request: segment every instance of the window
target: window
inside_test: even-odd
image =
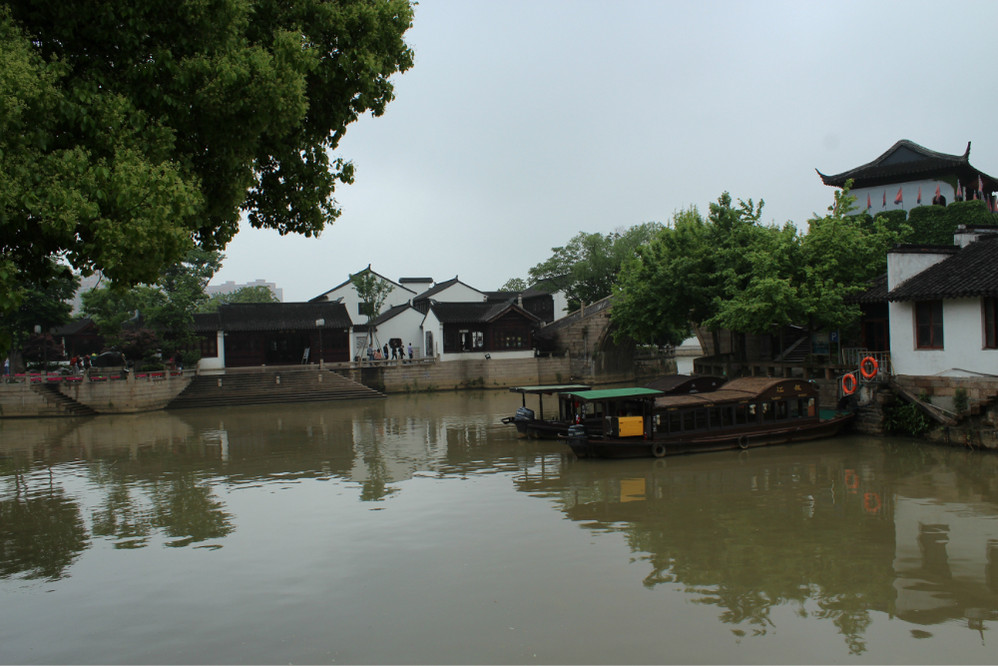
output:
[[[984,344],[984,349],[998,349],[998,298],[993,297],[983,298]]]
[[[943,306],[941,300],[915,302],[915,317],[916,349],[943,349]]]

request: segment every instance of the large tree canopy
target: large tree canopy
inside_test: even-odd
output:
[[[847,186],[837,193],[825,216],[810,219],[807,234],[801,235],[791,223],[779,227],[760,224],[762,204],[739,201],[735,206],[726,192],[712,205],[705,221],[694,208],[677,213],[671,225],[660,232],[654,240],[638,249],[637,257],[624,265],[618,283],[612,315],[620,333],[642,341],[678,344],[689,332],[691,326],[702,326],[712,331],[723,329],[752,333],[772,332],[787,324],[805,325],[815,330],[845,326],[859,318],[859,307],[848,298],[866,288],[867,281],[886,270],[886,251],[910,230],[905,224],[893,231],[884,217],[870,220],[850,214],[854,199]]]
[[[350,123],[366,112],[381,116],[394,93],[390,77],[411,67],[413,54],[402,38],[412,22],[412,8],[407,0],[98,0],[82,3],[62,3],[45,0],[10,0],[0,7],[0,295],[7,300],[27,275],[39,275],[56,256],[86,274],[99,271],[118,284],[150,283],[197,244],[207,250],[221,250],[234,235],[244,213],[252,226],[313,236],[340,215],[333,196],[335,183],[353,181],[352,164],[330,156]]]
[[[528,270],[529,276],[534,283],[547,279],[558,289],[563,289],[568,299],[569,312],[578,309],[583,302],[591,303],[610,295],[622,265],[636,254],[638,247],[648,242],[663,227],[660,223],[650,222],[619,229],[607,234],[580,232],[564,246],[552,248],[552,257]]]

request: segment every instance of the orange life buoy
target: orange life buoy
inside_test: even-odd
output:
[[[872,379],[878,374],[879,366],[877,360],[871,356],[867,356],[862,361],[860,365],[860,373],[864,379]],[[869,371],[867,367],[873,367]]]
[[[855,392],[857,383],[855,375],[849,372],[848,374],[844,375],[841,381],[841,386],[842,390],[845,395],[851,395]]]
[[[877,513],[881,507],[881,502],[878,493],[864,493],[864,509],[869,513]]]

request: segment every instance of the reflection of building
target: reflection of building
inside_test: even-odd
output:
[[[907,621],[927,625],[955,619],[967,619],[972,625],[975,620],[998,620],[998,508],[991,502],[954,495],[951,501],[940,501],[937,495],[949,488],[959,488],[959,482],[950,474],[935,479],[929,498],[899,494],[896,499],[894,516],[896,548],[894,564],[896,597],[895,607],[897,616]]]

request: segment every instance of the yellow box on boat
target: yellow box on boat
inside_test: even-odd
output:
[[[618,417],[618,437],[639,437],[644,434],[643,421],[643,417],[639,416],[632,416],[628,417]]]

